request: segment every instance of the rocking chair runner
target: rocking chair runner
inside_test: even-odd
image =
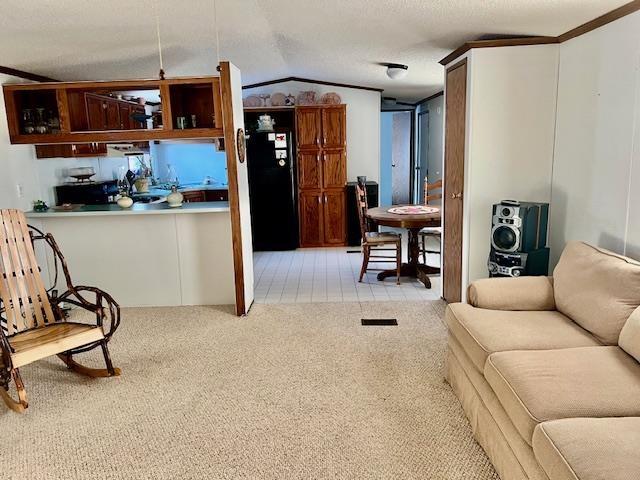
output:
[[[18,210],[0,210],[0,395],[8,407],[17,412],[23,412],[28,406],[26,393],[19,371],[20,367],[55,354],[73,371],[92,377],[120,376],[120,370],[113,367],[107,345],[120,323],[120,308],[110,295],[94,287],[73,286],[64,258],[53,237],[29,226],[23,213]],[[55,263],[55,276],[54,287],[46,291],[37,263],[33,243],[37,240],[44,240],[53,252]],[[62,302],[75,305],[94,313],[96,317],[95,324],[68,322],[60,306]],[[76,363],[72,356],[94,349],[101,346],[107,369],[92,369]],[[58,261],[62,265],[67,291],[60,296],[54,295],[58,274]],[[13,379],[18,395],[17,401],[11,397],[8,390]],[[95,303],[86,298],[87,293],[95,295]],[[109,316],[109,329],[105,331],[105,321]]]

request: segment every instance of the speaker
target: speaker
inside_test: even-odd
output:
[[[496,252],[513,253],[520,252],[525,253],[546,247],[548,212],[548,203],[521,202],[512,200],[505,200],[493,206],[491,245]]]

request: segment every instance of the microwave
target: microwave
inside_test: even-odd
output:
[[[85,182],[69,183],[55,187],[57,205],[68,204],[75,204],[98,205],[113,203],[118,193],[118,180],[110,180],[112,181],[94,182]]]

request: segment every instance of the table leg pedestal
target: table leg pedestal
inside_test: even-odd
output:
[[[440,269],[419,263],[419,257],[420,253],[418,240],[420,228],[415,229],[408,229],[409,238],[408,239],[409,253],[408,251],[409,262],[401,265],[401,276],[411,277],[416,278],[422,282],[426,288],[431,288],[431,284],[428,274],[440,274]],[[377,279],[381,281],[389,277],[396,277],[396,269],[383,270],[377,275]]]

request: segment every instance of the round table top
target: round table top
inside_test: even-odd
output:
[[[420,214],[397,214],[388,212],[389,208],[397,207],[402,205],[394,205],[392,206],[371,208],[367,210],[366,215],[380,225],[410,229],[415,228],[422,228],[432,226],[440,226],[441,220],[441,212],[439,208],[436,212]]]

